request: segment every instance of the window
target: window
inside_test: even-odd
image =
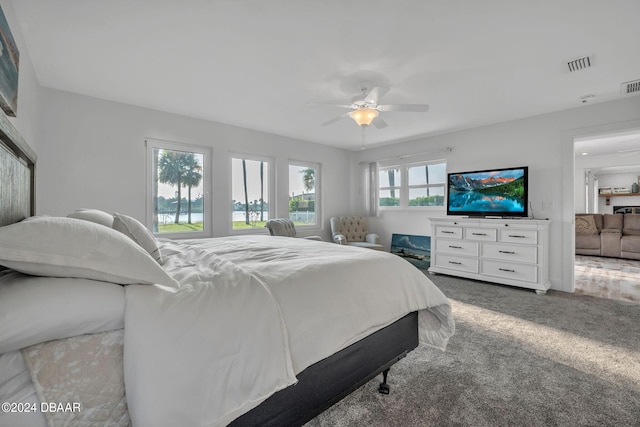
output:
[[[401,207],[405,208],[435,206],[440,207],[444,206],[446,171],[446,163],[442,161],[431,162],[380,168],[378,177],[379,187],[379,207],[384,208]]]
[[[271,181],[270,175],[271,163],[269,159],[251,156],[240,155],[232,157],[232,199],[231,203],[232,215],[232,230],[248,230],[263,229],[270,216],[270,197]]]
[[[301,162],[289,162],[289,216],[296,226],[315,226],[319,224],[319,193],[318,188],[320,180],[319,173],[319,165]]]
[[[443,163],[436,163],[434,164],[427,164],[415,166],[410,166],[407,168],[408,178],[408,206],[444,206],[445,176],[446,165]]]
[[[211,232],[207,190],[208,186],[211,150],[207,148],[153,140],[147,140],[148,174],[149,183],[148,212],[147,222],[150,229],[156,234],[166,237],[185,237],[210,236]]]
[[[379,200],[379,206],[400,206],[400,197],[402,180],[401,175],[401,169],[397,167],[392,167],[390,168],[380,169],[379,174],[379,185],[380,189]]]

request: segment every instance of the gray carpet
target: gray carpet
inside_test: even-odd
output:
[[[307,427],[328,426],[640,426],[640,304],[610,300],[551,291],[546,296],[538,296],[533,291],[440,275],[428,276],[451,299],[457,332],[451,339],[446,352],[420,347],[392,367],[389,377],[391,395],[381,395],[376,391],[381,378],[374,379],[308,423]]]

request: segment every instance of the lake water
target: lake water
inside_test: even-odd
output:
[[[459,192],[450,194],[450,211],[488,212],[509,212],[518,213],[523,212],[524,208],[522,199],[513,197],[509,197],[502,194],[479,193],[471,191],[472,192]]]

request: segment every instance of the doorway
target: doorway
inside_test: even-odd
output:
[[[637,188],[640,183],[640,129],[628,130],[574,138],[574,213],[615,214],[636,213],[635,205],[639,207],[637,211],[640,212],[640,193]],[[594,256],[576,255],[574,246],[574,291],[578,293],[613,299],[640,302],[640,260],[631,260]]]

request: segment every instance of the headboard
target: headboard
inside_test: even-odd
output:
[[[4,113],[0,112],[0,226],[11,224],[35,214],[35,166],[37,158],[36,154],[21,136],[8,119]]]

